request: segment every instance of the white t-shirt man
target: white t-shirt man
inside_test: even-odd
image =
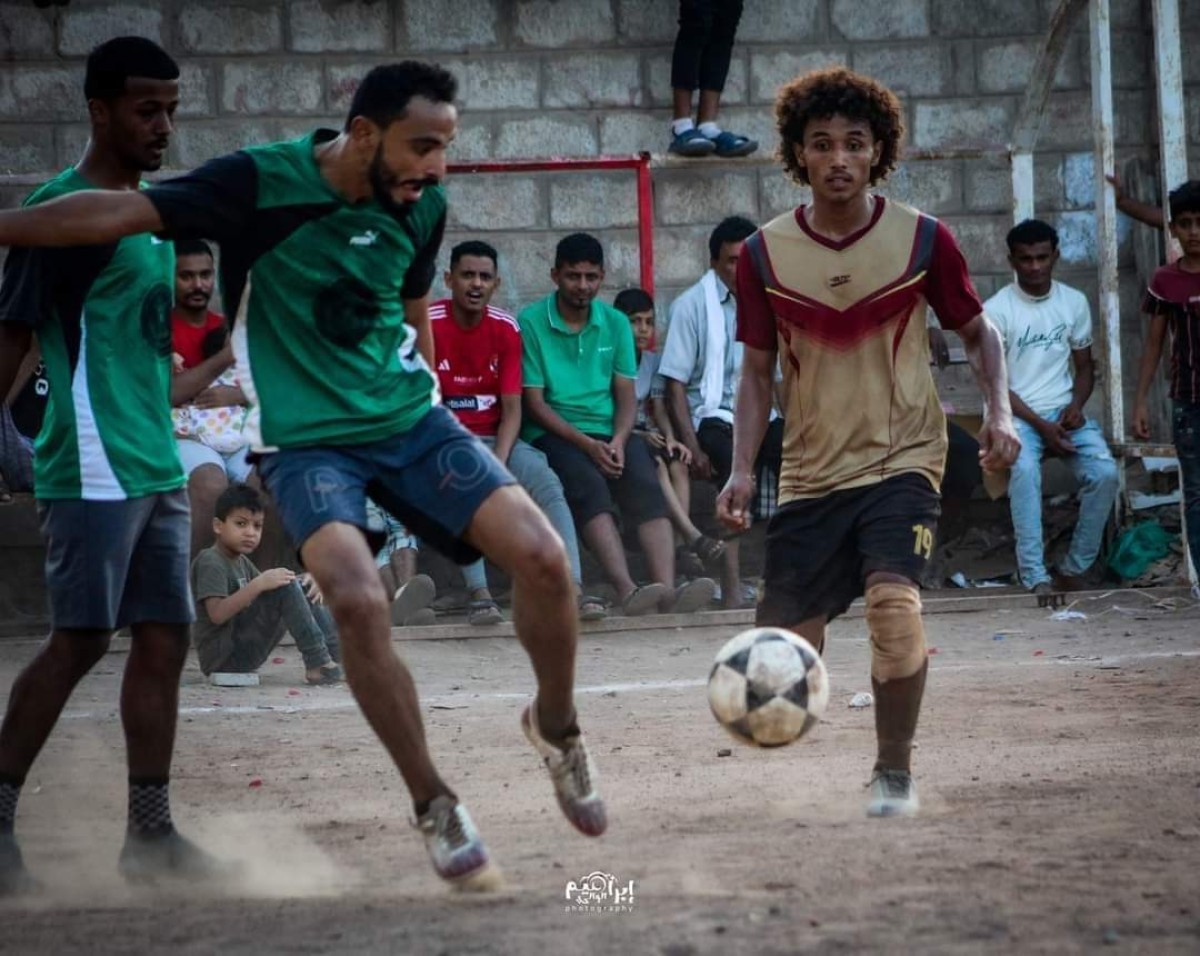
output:
[[[1053,280],[1049,293],[1041,297],[1034,297],[1023,291],[1016,282],[1007,285],[984,303],[985,312],[999,330],[1004,344],[1010,388],[1039,416],[1046,418],[1056,414],[1071,402],[1073,381],[1071,351],[1090,347],[1092,343],[1092,319],[1087,299],[1080,291]]]

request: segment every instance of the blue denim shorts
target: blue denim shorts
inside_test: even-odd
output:
[[[411,533],[461,565],[477,560],[479,553],[461,540],[478,508],[496,490],[516,481],[488,448],[460,424],[453,414],[443,407],[435,405],[411,430],[369,444],[285,449],[259,457],[259,472],[277,507],[286,533],[298,548],[321,527],[332,522],[344,522],[368,531],[367,497],[398,519]]]

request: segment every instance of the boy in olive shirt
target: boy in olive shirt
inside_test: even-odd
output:
[[[215,544],[199,553],[192,565],[192,583],[196,606],[196,622],[193,629],[193,640],[203,674],[256,672],[278,644],[286,630],[292,634],[304,660],[308,685],[327,686],[341,681],[337,635],[328,612],[319,605],[310,605],[296,573],[282,567],[260,572],[247,556],[257,548],[262,536],[264,505],[259,492],[244,484],[232,484],[217,499],[213,524]]]
[[[597,299],[604,274],[602,245],[592,236],[576,232],[559,241],[551,277],[557,288],[548,297],[525,308],[518,316],[523,345],[523,394],[527,412],[521,436],[543,452],[561,481],[568,505],[584,540],[615,589],[624,614],[632,616],[662,611],[691,612],[706,606],[715,594],[715,581],[702,577],[675,588],[674,536],[650,451],[641,437],[632,434],[636,409],[635,381],[637,374],[634,339],[627,316]],[[653,582],[639,587],[631,578],[614,516],[616,502],[624,519],[635,527]]]

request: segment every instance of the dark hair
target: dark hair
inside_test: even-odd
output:
[[[176,258],[192,255],[207,255],[211,260],[214,256],[211,246],[204,239],[180,239],[174,241],[174,249]]]
[[[224,325],[207,331],[201,342],[201,353],[203,358],[207,359],[221,351],[224,347],[228,338],[228,331]]]
[[[729,243],[743,242],[757,230],[757,226],[745,217],[737,216],[730,216],[720,222],[711,233],[708,242],[711,260],[716,260],[719,256],[722,245]]]
[[[802,144],[805,128],[810,119],[826,119],[836,115],[868,123],[875,139],[883,144],[879,160],[870,170],[871,185],[886,178],[896,164],[904,131],[902,106],[895,94],[877,81],[842,67],[834,67],[805,74],[782,86],[778,91],[775,104],[776,123],[781,139],[779,157],[790,176],[801,185],[809,183],[806,169],[797,161],[795,147]]]
[[[556,247],[554,268],[559,269],[564,265],[585,262],[604,267],[604,256],[602,244],[594,237],[585,233],[573,233],[560,240]]]
[[[1200,213],[1200,180],[1188,180],[1169,193],[1168,202],[1171,222],[1184,213]]]
[[[368,72],[356,89],[348,112],[345,128],[349,129],[351,121],[357,116],[363,116],[383,129],[404,116],[410,100],[414,97],[422,97],[436,103],[453,103],[457,93],[457,82],[454,76],[438,65],[409,60],[375,67]]]
[[[87,58],[84,88],[85,98],[111,100],[126,93],[126,82],[131,77],[140,77],[158,80],[174,80],[180,76],[179,66],[158,44],[141,36],[123,36],[106,41],[93,49]]]
[[[494,266],[498,266],[498,254],[496,249],[486,242],[479,240],[467,240],[456,245],[451,249],[450,264],[451,270],[459,260],[465,256],[490,258]]]
[[[613,302],[614,307],[627,315],[653,310],[655,306],[653,298],[642,288],[628,288],[618,293]]]
[[[214,514],[217,519],[224,521],[233,510],[240,508],[244,509],[253,514],[261,514],[265,509],[263,497],[258,490],[244,483],[231,483],[218,497],[215,504]]]
[[[1012,228],[1006,236],[1006,242],[1010,253],[1014,252],[1016,244],[1029,245],[1045,242],[1051,242],[1052,248],[1057,249],[1059,240],[1058,234],[1054,228],[1046,222],[1035,219],[1026,219]]]

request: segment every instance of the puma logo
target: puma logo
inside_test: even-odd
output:
[[[840,275],[838,276],[834,276],[829,279],[829,286],[832,288],[836,288],[845,284],[851,281],[850,275]]]

